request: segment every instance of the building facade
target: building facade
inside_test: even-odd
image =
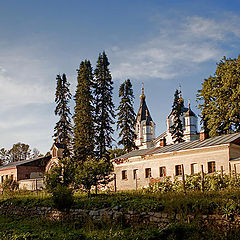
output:
[[[174,144],[172,137],[173,115],[171,111],[166,120],[167,130],[155,139],[155,124],[151,116],[146,103],[146,97],[142,86],[141,101],[135,124],[135,132],[137,136],[135,143],[138,149],[114,159],[114,171],[116,175],[116,186],[117,190],[130,190],[137,189],[149,186],[151,182],[163,180],[167,176],[174,178],[181,178],[183,172],[188,175],[198,173],[203,169],[205,173],[209,174],[223,169],[224,173],[229,173],[233,167],[238,172],[240,172],[240,134],[232,134],[223,136],[219,136],[209,139],[205,139],[206,135],[198,132],[198,117],[192,110],[189,102],[187,107],[184,106],[184,101],[182,97],[181,88],[179,92],[180,97],[179,100],[183,105],[180,118],[183,128],[183,143]]]
[[[148,187],[151,182],[163,180],[166,176],[170,176],[172,179],[176,177],[182,178],[183,171],[188,175],[199,173],[203,166],[203,171],[207,174],[223,170],[227,174],[232,170],[236,169],[239,174],[240,170],[240,133],[236,133],[202,140],[195,140],[190,142],[186,142],[158,147],[154,147],[147,149],[136,150],[121,156],[114,160],[114,171],[116,175],[116,186],[117,190],[133,190]]]

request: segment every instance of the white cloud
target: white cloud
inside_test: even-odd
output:
[[[35,56],[34,50],[25,47],[21,48],[3,50],[1,51],[0,62],[0,91],[1,111],[2,111],[11,107],[21,106],[23,105],[35,103],[48,103],[54,101],[54,81],[49,81],[51,75],[50,71],[47,66],[47,62],[41,60],[37,60],[38,56]]]
[[[118,79],[128,78],[139,79],[139,80],[153,78],[168,79],[172,79],[178,76],[190,75],[200,64],[209,61],[217,61],[226,53],[226,49],[223,49],[222,44],[230,42],[233,35],[238,41],[240,36],[240,22],[238,17],[234,17],[219,20],[196,16],[192,17],[187,17],[178,21],[174,20],[167,23],[164,20],[164,24],[159,26],[160,30],[158,34],[152,39],[142,43],[137,44],[136,46],[130,49],[121,49],[117,47],[112,48],[112,53],[115,60],[112,71],[114,77]]]

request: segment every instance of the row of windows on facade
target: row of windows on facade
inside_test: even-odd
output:
[[[208,173],[212,173],[215,172],[216,167],[215,166],[215,161],[210,161],[212,162],[208,162]],[[175,176],[181,176],[183,172],[182,165],[176,165],[175,168]],[[166,166],[163,166],[159,168],[159,177],[166,177]],[[152,177],[151,172],[151,168],[145,168],[145,178],[149,178]],[[191,163],[191,174],[195,174],[197,173],[196,169],[197,163],[193,163],[192,165]],[[123,170],[122,173],[122,180],[126,180],[127,178],[127,170]],[[137,170],[139,169],[134,169],[133,172],[133,179],[136,179],[137,177]]]
[[[1,176],[0,181],[0,183],[3,183],[3,181],[9,179],[7,178],[13,179],[14,175],[4,175],[6,176]]]

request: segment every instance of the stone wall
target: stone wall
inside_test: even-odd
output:
[[[119,223],[120,222],[131,225],[135,225],[140,224],[157,226],[161,228],[167,227],[169,224],[179,222],[186,222],[191,223],[194,219],[207,225],[218,226],[218,227],[227,228],[231,227],[231,228],[240,226],[240,216],[235,216],[228,219],[224,216],[218,215],[201,215],[195,216],[189,215],[184,217],[179,214],[170,214],[163,212],[143,212],[131,211],[121,208],[116,207],[112,208],[108,208],[95,210],[71,209],[68,211],[59,211],[50,207],[20,207],[8,202],[6,202],[0,205],[0,215],[17,216],[26,216],[29,218],[42,218],[50,220],[73,220],[84,221],[88,220],[99,221],[107,221]]]

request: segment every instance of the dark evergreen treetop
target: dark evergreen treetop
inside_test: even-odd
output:
[[[74,142],[73,140],[74,157],[76,161],[80,161],[82,164],[89,156],[93,156],[94,148],[94,129],[93,110],[94,112],[93,103],[93,99],[91,89],[93,82],[93,78],[92,69],[90,61],[86,60],[81,62],[79,70],[77,70],[78,74],[77,78],[78,82],[75,96],[74,97],[75,102],[74,127]]]
[[[71,99],[71,95],[69,87],[70,85],[65,74],[63,74],[62,77],[59,75],[56,76],[57,84],[55,97],[56,107],[55,111],[55,115],[58,115],[60,119],[59,120],[56,124],[55,128],[54,129],[54,133],[55,141],[64,144],[65,148],[64,152],[64,156],[69,156],[71,151],[72,131],[71,121],[70,114],[71,116],[70,108],[68,104]]]
[[[111,148],[111,144],[113,140],[112,136],[113,130],[112,124],[114,124],[114,106],[112,98],[113,84],[112,77],[109,68],[109,61],[104,51],[101,55],[100,53],[99,56],[94,74],[95,78],[94,79],[94,93],[95,97],[94,101],[95,111],[95,119],[96,141],[96,149],[97,160],[109,154],[107,152],[107,148]]]
[[[182,113],[182,109],[184,106],[183,100],[182,99],[179,95],[179,91],[177,90],[176,89],[174,96],[174,101],[172,107],[173,124],[171,128],[171,132],[174,144],[175,143],[179,143],[184,141],[183,136],[183,128],[182,123],[180,117]]]
[[[201,115],[205,130],[209,131],[210,138],[211,137],[222,134],[227,134],[233,132],[240,132],[240,80],[240,55],[237,59],[233,59],[224,57],[217,65],[217,68],[215,74],[207,79],[205,79],[202,85],[202,89],[198,91],[197,97],[199,102],[199,107],[201,111]]]
[[[124,150],[128,152],[132,150],[132,149],[136,149],[136,145],[135,145],[134,141],[136,137],[135,133],[134,128],[136,117],[133,106],[134,97],[132,87],[131,81],[128,79],[123,83],[122,83],[119,89],[119,96],[121,99],[117,114],[118,116],[117,127],[120,131],[119,136],[120,140],[118,143],[123,145],[124,146]]]

